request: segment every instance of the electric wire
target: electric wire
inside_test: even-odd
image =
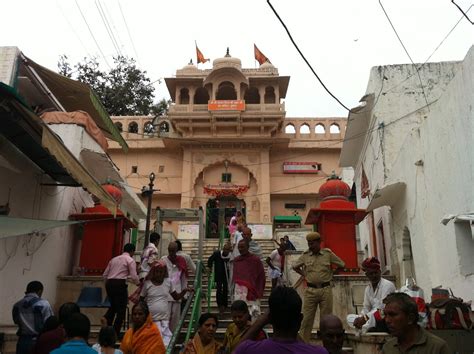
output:
[[[102,22],[111,41],[114,48],[115,48],[117,55],[122,56],[122,54],[113,34],[106,18],[99,0],[95,0],[95,4],[101,18]]]
[[[427,58],[418,68],[419,71],[424,65],[426,65],[431,58],[448,38],[453,32],[455,29],[464,18],[464,16],[461,16],[459,20],[456,23],[445,36],[431,53]],[[394,89],[398,87],[405,82],[415,75],[414,73],[410,74],[407,78],[395,85],[386,90],[385,93],[391,92]],[[472,3],[466,11],[467,14],[474,5]]]
[[[59,1],[57,0],[56,3],[56,4],[65,20],[69,26],[71,30],[76,37],[86,53],[87,53],[88,57],[92,57],[90,53],[84,43],[81,39],[74,27],[69,20],[61,6],[59,5]]]
[[[267,0],[267,4],[269,5],[273,12],[280,22],[284,28],[290,40],[304,61],[310,69],[321,85],[329,95],[341,105],[345,110],[350,111],[350,109],[345,105],[328,89],[307,59],[306,58],[294,40],[289,30],[284,22],[281,18],[276,10],[272,5],[270,1],[271,0]]]
[[[113,26],[113,30],[112,33],[115,33],[116,37],[116,41],[122,53],[127,52],[125,51],[125,47],[123,44],[116,26],[115,27],[115,23],[113,20],[113,16],[111,16],[111,12],[109,10],[107,6],[107,1],[104,1],[102,5],[103,5],[104,9],[105,9],[106,19],[108,18],[111,21],[109,22],[108,20],[109,26],[111,29]],[[112,26],[110,26],[111,23]]]
[[[419,79],[424,98],[427,106],[429,105],[427,97],[425,92],[424,87],[419,70],[413,60],[407,49],[404,44],[399,35],[388,14],[385,9],[381,1],[382,0],[379,0],[379,3],[385,15],[395,34],[412,64],[415,69]]]
[[[133,40],[131,35],[130,30],[123,12],[120,2],[120,0],[117,0],[118,5],[120,10],[121,15],[127,31],[129,39],[131,43],[138,63],[140,64],[140,62],[138,54]]]
[[[106,57],[97,41],[83,13],[77,0],[75,0],[76,5],[81,15],[81,16],[85,23],[88,29],[90,34],[93,39],[107,66],[111,69],[111,67],[106,58]]]
[[[469,17],[467,14],[468,10],[466,12],[462,10],[462,8],[453,0],[450,1],[459,9],[459,11],[463,14],[463,18],[464,16],[470,23],[474,25],[474,23]]]

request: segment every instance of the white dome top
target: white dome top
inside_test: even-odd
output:
[[[189,63],[182,68],[181,70],[186,71],[195,71],[199,69],[193,64],[192,59],[191,59]]]
[[[232,67],[241,70],[242,66],[241,60],[237,58],[231,57],[229,53],[229,49],[227,49],[227,52],[225,56],[221,58],[218,58],[213,61],[213,69],[228,67]]]

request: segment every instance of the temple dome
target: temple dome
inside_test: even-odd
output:
[[[235,69],[241,70],[242,66],[241,60],[237,58],[231,57],[229,53],[229,48],[227,48],[227,52],[225,56],[221,58],[218,58],[213,61],[213,69],[223,68],[228,67],[237,68]]]

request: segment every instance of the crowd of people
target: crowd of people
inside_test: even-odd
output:
[[[343,323],[333,312],[332,278],[334,273],[344,267],[344,262],[329,249],[321,247],[321,234],[311,231],[306,237],[308,248],[292,265],[292,269],[303,277],[307,285],[302,299],[294,288],[287,286],[284,276],[285,251],[295,249],[288,237],[282,238],[276,249],[264,260],[261,246],[252,237],[252,231],[245,223],[240,212],[229,223],[230,238],[223,248],[214,252],[208,259],[207,266],[215,271],[217,305],[221,315],[229,306],[232,322],[226,329],[223,344],[214,339],[220,318],[217,314],[203,313],[198,321],[198,328],[193,338],[183,345],[182,353],[194,354],[261,353],[272,351],[276,353],[342,353],[345,333]],[[178,324],[186,295],[194,290],[188,287],[188,277],[197,270],[192,258],[183,251],[180,242],[169,242],[167,255],[160,258],[157,247],[161,236],[153,232],[137,267],[134,259],[135,245],[126,243],[122,254],[111,259],[103,275],[107,294],[111,306],[104,315],[97,342],[91,347],[88,342],[91,323],[74,302],[61,305],[56,318],[48,301],[42,298],[43,286],[38,280],[28,283],[24,298],[14,305],[12,312],[14,322],[18,325],[17,354],[66,353],[120,353],[131,354],[164,353]],[[357,330],[365,329],[390,332],[395,337],[384,345],[383,353],[413,352],[420,353],[449,353],[447,343],[418,326],[418,309],[414,299],[403,293],[395,293],[395,285],[381,276],[380,262],[375,258],[368,258],[361,265],[369,281],[364,297],[364,304],[361,315],[348,315],[348,325]],[[318,336],[322,341],[322,346],[310,344],[315,316],[318,307],[320,311],[320,322]],[[268,311],[261,313],[260,302],[263,298],[267,275],[272,281],[272,290],[268,299]],[[130,327],[121,335],[129,300],[133,302]],[[127,288],[127,280],[137,284],[137,290],[129,296]],[[272,338],[268,336],[266,329],[270,324],[273,329]],[[383,308],[383,320],[373,320]],[[264,264],[268,265],[268,274],[265,273]],[[120,338],[120,349],[115,348]]]

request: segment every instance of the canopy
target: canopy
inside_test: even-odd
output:
[[[5,216],[0,216],[0,239],[5,238],[17,236],[24,235],[39,233],[52,228],[67,226],[83,222],[84,221],[64,220],[50,220],[34,219],[20,218]]]
[[[128,146],[103,106],[101,102],[96,95],[87,84],[68,78],[50,70],[38,64],[24,56],[25,65],[31,68],[38,75],[40,79],[58,100],[65,110],[70,112],[80,110],[87,111],[97,125],[107,137],[116,141],[120,144],[125,152],[128,151]]]
[[[381,188],[376,190],[369,204],[366,209],[368,212],[380,207],[385,206],[391,206],[395,204],[399,198],[403,193],[405,189],[406,185],[403,181],[390,184],[386,185]]]

